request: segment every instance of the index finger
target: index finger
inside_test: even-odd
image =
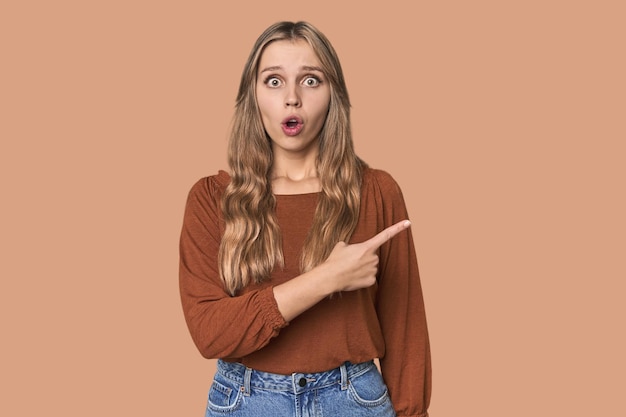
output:
[[[388,227],[373,237],[363,243],[371,249],[374,250],[378,249],[381,246],[402,231],[408,228],[411,224],[409,220],[403,220],[393,225]]]

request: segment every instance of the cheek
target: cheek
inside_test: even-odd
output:
[[[316,118],[321,119],[322,119],[322,123],[324,121],[327,115],[329,109],[330,103],[330,98],[320,97],[315,104],[315,110]]]
[[[276,105],[274,101],[270,99],[266,96],[257,96],[257,103],[259,110],[261,114],[264,119],[273,117],[276,113]]]

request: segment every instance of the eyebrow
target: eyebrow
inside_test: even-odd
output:
[[[307,65],[300,67],[301,70],[306,71],[317,71],[323,73],[325,72],[319,67],[315,66],[305,66]],[[265,68],[259,72],[263,73],[271,71],[283,70],[283,66],[273,66]]]

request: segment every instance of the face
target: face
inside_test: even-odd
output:
[[[294,41],[283,40],[270,43],[265,49],[260,59],[257,76],[256,93],[263,124],[267,133],[271,139],[275,157],[279,157],[284,153],[316,153],[318,149],[318,136],[324,124],[330,103],[330,86],[322,71],[320,63],[313,49],[304,40]]]

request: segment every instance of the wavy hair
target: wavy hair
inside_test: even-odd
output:
[[[339,60],[331,44],[323,34],[307,22],[279,22],[266,29],[256,41],[244,67],[237,96],[235,111],[228,149],[228,158],[231,180],[223,195],[222,204],[225,228],[219,251],[220,273],[228,292],[232,295],[250,283],[259,283],[268,277],[276,266],[284,266],[280,229],[275,216],[276,200],[271,187],[271,171],[273,160],[271,141],[264,128],[256,97],[256,86],[259,61],[266,45],[279,40],[305,40],[315,52],[330,86],[330,102],[327,117],[318,137],[319,151],[316,164],[321,190],[312,226],[303,245],[300,265],[302,273],[325,261],[338,241],[348,241],[356,227],[359,215],[362,171],[366,164],[355,154],[350,127],[350,102]]]

